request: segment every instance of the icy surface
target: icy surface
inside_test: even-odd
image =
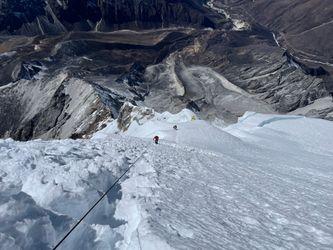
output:
[[[119,131],[115,122],[89,140],[34,141],[23,143],[6,140],[0,141],[0,249],[50,249],[67,232],[70,227],[125,169],[135,162],[128,175],[62,245],[61,249],[279,249],[333,249],[333,122],[296,116],[263,115],[248,112],[234,125],[221,129],[199,120],[192,112],[185,110],[178,114],[156,113],[148,119],[133,114],[133,120],[126,132]],[[159,146],[152,143],[153,135],[159,135],[161,139]],[[178,130],[172,128],[176,123]]]

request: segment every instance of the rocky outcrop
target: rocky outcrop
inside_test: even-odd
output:
[[[135,97],[134,100],[141,101],[143,101],[145,97],[149,94],[149,91],[144,79],[145,67],[139,63],[138,62],[134,62],[132,66],[130,67],[129,71],[122,74],[116,81],[117,82],[121,84],[127,85],[129,90],[133,93]]]
[[[38,138],[67,138],[71,137],[76,138],[87,136],[95,131],[109,119],[118,116],[118,112],[124,100],[121,96],[116,95],[107,90],[96,89],[95,86],[87,82],[74,78],[70,78],[65,74],[60,74],[52,78],[34,79],[30,81],[24,80],[18,81],[14,86],[5,88],[0,90],[0,101],[2,104],[0,107],[0,119],[5,122],[0,125],[0,136],[5,138],[10,137],[17,140],[28,140]]]
[[[293,66],[299,68],[306,74],[314,76],[329,76],[329,72],[322,67],[323,66],[313,67],[309,66],[303,63],[298,60],[287,51],[283,55],[287,58],[287,62]]]
[[[119,130],[124,132],[128,130],[129,126],[134,122],[141,124],[145,121],[151,119],[155,114],[153,109],[135,106],[128,102],[124,104],[120,110],[119,115],[117,119],[117,126]]]

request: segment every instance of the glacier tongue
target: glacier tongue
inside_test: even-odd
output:
[[[64,242],[60,249],[254,249],[296,249],[333,249],[333,166],[333,122],[294,116],[264,115],[248,112],[234,125],[224,128],[217,128],[207,122],[199,120],[191,111],[185,110],[175,115],[168,113],[160,114],[150,110],[131,107],[129,113],[121,115],[128,123],[123,131],[115,121],[88,140],[70,140],[17,142],[10,140],[0,140],[0,249],[51,249],[69,229],[72,224],[94,203],[113,181],[125,171],[134,161],[138,160],[128,174],[81,225]],[[159,135],[161,139],[159,146],[152,143],[153,135]],[[178,130],[172,129],[173,125],[178,125]]]

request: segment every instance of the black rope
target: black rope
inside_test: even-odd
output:
[[[67,234],[59,241],[55,247],[53,247],[53,250],[57,249],[62,243],[74,230],[85,218],[98,204],[116,185],[121,179],[135,164],[143,155],[142,153],[124,172],[110,187],[100,198],[82,217]]]

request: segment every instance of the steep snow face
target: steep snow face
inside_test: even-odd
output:
[[[333,195],[333,126],[332,122],[295,116],[265,115],[247,112],[235,125],[224,128],[217,128],[207,122],[199,120],[191,111],[185,110],[177,114],[164,113],[160,114],[148,109],[141,109],[127,104],[120,115],[127,123],[113,122],[89,140],[32,141],[24,143],[7,140],[0,141],[0,196],[0,245],[5,249],[50,249],[68,231],[71,226],[125,169],[134,164],[127,175],[108,196],[62,245],[61,249],[276,249],[333,249],[332,199]],[[160,135],[160,145],[155,145],[151,140],[153,135]],[[126,128],[117,126],[126,123]],[[174,124],[178,126],[178,130],[173,129]]]
[[[94,138],[102,138],[113,133],[121,133],[127,136],[136,137],[150,140],[157,135],[161,139],[170,143],[174,143],[178,145],[194,146],[201,149],[213,152],[238,152],[244,149],[244,143],[236,137],[234,137],[209,123],[209,122],[201,120],[191,111],[186,109],[176,114],[172,114],[168,112],[161,113],[157,113],[150,109],[145,109],[134,107],[133,112],[132,112],[126,116],[122,115],[124,112],[124,107],[133,105],[127,103],[120,112],[120,118],[117,120],[110,123],[108,127],[94,135]],[[128,121],[125,131],[118,125],[124,122],[120,121],[121,117]],[[230,148],[229,144],[237,146],[238,147]],[[178,129],[172,129],[176,125]]]

